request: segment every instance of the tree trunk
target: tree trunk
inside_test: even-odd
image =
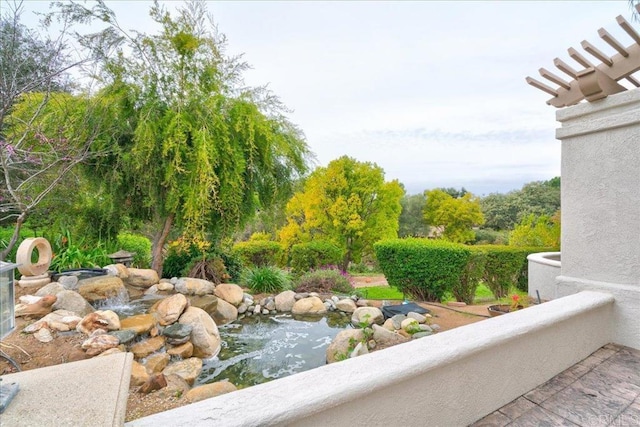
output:
[[[13,234],[6,248],[0,252],[0,261],[4,261],[16,243],[19,237],[21,227],[26,217],[26,212],[22,212],[19,216],[17,220],[15,225]]]
[[[173,213],[167,216],[164,220],[164,224],[162,229],[157,232],[154,238],[152,249],[152,268],[158,273],[159,277],[162,277],[163,263],[163,249],[167,238],[171,229],[173,223],[174,217]]]

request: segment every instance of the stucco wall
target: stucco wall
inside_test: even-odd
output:
[[[634,90],[611,96],[598,102],[581,104],[557,111],[557,119],[563,126],[557,130],[556,137],[562,141],[562,272],[564,276],[611,283],[640,285],[640,90]]]
[[[362,426],[366,425],[441,426],[466,425],[477,420],[544,382],[582,359],[611,340],[613,297],[599,292],[582,292],[537,306],[445,332],[373,353],[326,366],[130,422],[129,426],[183,426],[206,425],[241,426],[294,425],[303,426],[334,425]]]
[[[557,118],[562,124],[555,135],[562,141],[562,258],[561,274],[558,278],[557,296],[561,296],[587,289],[608,292],[615,297],[614,316],[616,323],[614,342],[640,349],[640,253],[640,90],[636,89],[607,97],[599,102],[581,104],[558,111]]]

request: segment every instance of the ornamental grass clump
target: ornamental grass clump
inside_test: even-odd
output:
[[[321,269],[308,272],[297,279],[295,290],[298,292],[336,293],[343,294],[350,294],[354,292],[354,288],[351,283],[350,276],[345,272],[343,272],[336,267],[326,267]]]
[[[265,267],[257,267],[245,269],[241,278],[241,283],[249,288],[256,293],[277,293],[291,288],[291,278],[287,272],[277,267],[271,266]]]

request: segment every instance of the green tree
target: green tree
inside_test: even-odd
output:
[[[400,201],[403,195],[403,189],[397,181],[385,182],[383,168],[368,162],[359,162],[352,158],[345,156],[329,163],[328,167],[319,167],[307,178],[303,191],[296,193],[287,205],[287,225],[280,230],[279,237],[288,249],[294,244],[321,239],[330,241],[342,248],[345,254],[341,268],[345,271],[351,261],[359,262],[363,254],[372,254],[374,242],[382,239],[397,237],[399,219],[401,208]]]
[[[509,235],[509,245],[521,247],[560,247],[561,228],[560,219],[560,210],[550,217],[545,215],[537,216],[530,214],[523,218],[522,220]]]
[[[493,193],[481,199],[481,207],[486,220],[485,226],[497,230],[511,230],[525,217],[531,214],[538,216],[542,215],[551,216],[560,208],[560,176],[547,181],[536,181],[525,184],[521,189],[504,194]]]
[[[163,261],[162,252],[169,233],[178,226],[187,239],[218,238],[229,235],[242,226],[256,211],[289,196],[292,183],[306,171],[310,154],[302,133],[285,118],[283,108],[277,98],[263,88],[245,88],[241,76],[247,65],[238,58],[225,55],[226,39],[217,30],[203,2],[189,2],[173,17],[156,3],[150,8],[150,17],[163,28],[157,35],[137,34],[133,36],[123,32],[112,13],[102,17],[125,43],[105,59],[103,71],[107,92],[119,97],[119,107],[129,117],[122,125],[131,129],[130,135],[111,142],[117,144],[115,155],[96,167],[112,190],[124,196],[129,207],[150,218],[155,226],[152,267],[161,274]]]
[[[426,201],[425,194],[416,194],[414,195],[405,195],[401,200],[402,211],[399,220],[399,229],[398,234],[400,238],[409,237],[427,237],[429,233],[429,226],[426,222],[423,215],[423,211]]]
[[[98,115],[91,112],[104,106],[99,99],[79,93],[75,96],[64,92],[70,90],[66,73],[73,69],[77,71],[92,60],[91,47],[101,43],[104,33],[100,32],[88,37],[73,32],[77,23],[90,23],[92,14],[106,9],[100,2],[90,10],[74,13],[60,4],[55,4],[53,12],[42,20],[42,34],[51,34],[48,38],[20,23],[22,2],[6,2],[0,9],[0,116],[0,223],[14,225],[14,232],[7,245],[0,253],[0,259],[4,259],[18,240],[22,225],[32,213],[43,219],[41,203],[60,187],[79,163],[84,162],[95,153],[90,152],[91,145],[104,134]],[[72,56],[68,45],[73,38],[88,49],[77,49]],[[54,30],[48,26],[58,20],[60,30]]]
[[[449,194],[439,189],[429,191],[425,192],[426,198],[426,203],[424,211],[424,218],[431,225],[440,228],[442,231],[441,236],[445,239],[453,242],[462,243],[472,242],[475,238],[475,233],[471,227],[483,225],[484,219],[480,207],[479,200],[470,193],[465,193],[461,198],[454,198]]]

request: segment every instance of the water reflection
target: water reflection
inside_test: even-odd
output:
[[[222,348],[218,357],[204,361],[203,371],[197,381],[198,385],[227,379],[239,387],[247,387],[325,365],[325,350],[340,330],[351,327],[349,323],[350,317],[340,313],[331,313],[325,317],[293,317],[287,314],[247,317],[219,328],[222,341]]]

